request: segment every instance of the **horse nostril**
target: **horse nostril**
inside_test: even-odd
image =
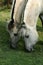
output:
[[[14,36],[17,36],[19,34],[15,33]]]

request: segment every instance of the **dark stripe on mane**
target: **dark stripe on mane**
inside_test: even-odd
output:
[[[40,19],[42,23],[42,28],[43,26],[43,14],[42,12],[39,16]]]
[[[14,11],[16,2],[16,0],[15,0],[13,6],[11,17],[11,20],[13,20]]]

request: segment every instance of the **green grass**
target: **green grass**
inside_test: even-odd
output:
[[[8,32],[6,30],[6,23],[9,18],[9,14],[10,10],[6,9],[2,10],[0,10],[0,65],[43,65],[43,28],[42,28],[40,20],[38,20],[37,28],[39,36],[39,41],[35,46],[35,51],[30,53],[25,51],[24,48],[24,44],[22,40],[20,40],[20,42],[18,44],[18,48],[16,49],[12,49],[10,48],[9,39],[10,38]]]

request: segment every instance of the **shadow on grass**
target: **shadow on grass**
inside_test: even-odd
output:
[[[39,26],[37,26],[37,31],[43,32],[43,27]]]
[[[2,50],[7,49],[9,49],[6,47],[9,47],[9,35],[7,31],[6,24],[6,22],[2,21],[0,21],[0,49],[4,49]]]
[[[39,46],[40,45],[43,45],[43,41],[38,41]]]

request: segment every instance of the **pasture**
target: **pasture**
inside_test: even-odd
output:
[[[10,9],[4,8],[6,9],[0,9],[0,65],[43,65],[43,30],[40,19],[38,19],[37,28],[37,29],[39,36],[39,40],[35,46],[34,49],[35,47],[35,51],[31,52],[29,52],[25,51],[24,44],[24,42],[21,38],[18,44],[17,45],[17,49],[12,49],[11,50],[9,41],[10,37],[7,31],[6,26],[7,20],[9,20],[10,16]]]

